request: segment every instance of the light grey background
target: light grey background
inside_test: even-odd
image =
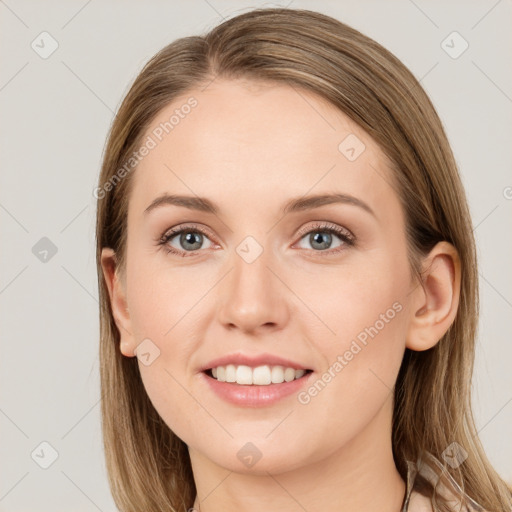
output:
[[[143,64],[158,50],[178,37],[206,32],[223,19],[257,7],[278,5],[215,0],[130,2],[113,0],[31,1],[0,0],[1,36],[0,104],[2,121],[0,203],[1,247],[0,306],[1,310],[0,407],[0,511],[115,511],[108,487],[102,453],[99,409],[98,312],[94,241],[95,202],[92,192],[96,185],[105,138],[116,107]],[[511,0],[429,2],[424,0],[368,1],[286,1],[279,5],[317,10],[329,14],[369,35],[397,55],[419,79],[434,103],[444,123],[462,173],[471,208],[480,257],[482,315],[474,385],[476,420],[484,446],[498,471],[512,483],[512,325],[512,206],[511,143],[512,139]],[[57,253],[43,262],[32,252],[35,245],[45,236],[57,247]],[[58,42],[58,49],[45,60],[31,48],[33,40],[41,52],[50,50],[51,41],[38,36],[45,30]],[[453,53],[462,48],[463,40],[446,37],[456,30],[470,45],[456,60],[445,51],[447,44]],[[51,462],[51,450],[40,442],[47,441],[59,454],[48,470],[38,464]]]

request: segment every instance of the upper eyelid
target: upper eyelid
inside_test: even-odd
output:
[[[201,233],[207,234],[211,233],[207,228],[203,228],[202,226],[191,223],[184,223],[172,228],[166,230],[162,235],[162,239],[167,237],[176,235],[183,231],[188,230],[193,231],[197,231]]]
[[[296,235],[303,236],[311,232],[323,230],[328,231],[332,231],[339,236],[344,233],[348,234],[351,239],[355,239],[355,237],[352,232],[352,231],[345,227],[328,221],[311,221],[315,224],[312,226],[307,226],[299,229],[296,233]]]

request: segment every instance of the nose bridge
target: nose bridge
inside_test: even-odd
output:
[[[263,292],[264,289],[270,285],[268,281],[270,273],[268,266],[271,265],[269,251],[264,249],[260,244],[256,245],[254,241],[248,240],[244,240],[236,249],[232,259],[232,263],[234,267],[232,274],[232,278],[234,290],[240,289],[245,292],[249,292],[256,294]]]
[[[283,295],[284,291],[268,267],[272,267],[272,252],[264,247],[252,237],[246,237],[235,249],[232,255],[231,262],[232,271],[228,275],[221,292],[220,321],[227,326],[236,326],[245,331],[255,330],[264,325],[281,326],[287,320],[287,312],[286,299]]]

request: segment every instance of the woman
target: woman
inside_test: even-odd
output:
[[[111,128],[98,187],[97,256],[100,295],[102,416],[107,467],[114,500],[122,511],[332,510],[383,511],[512,510],[511,493],[484,455],[473,421],[470,392],[478,305],[476,255],[466,198],[442,124],[420,84],[397,58],[365,35],[325,15],[305,10],[261,9],[228,20],[203,37],[177,39],[151,59],[132,85]]]

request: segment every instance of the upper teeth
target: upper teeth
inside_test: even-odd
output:
[[[238,365],[228,364],[230,365],[212,368],[212,373],[213,377],[222,382],[230,382],[245,385],[267,385],[274,383],[290,382],[303,376],[306,370],[299,370],[289,367],[264,365],[253,368],[243,365]]]

